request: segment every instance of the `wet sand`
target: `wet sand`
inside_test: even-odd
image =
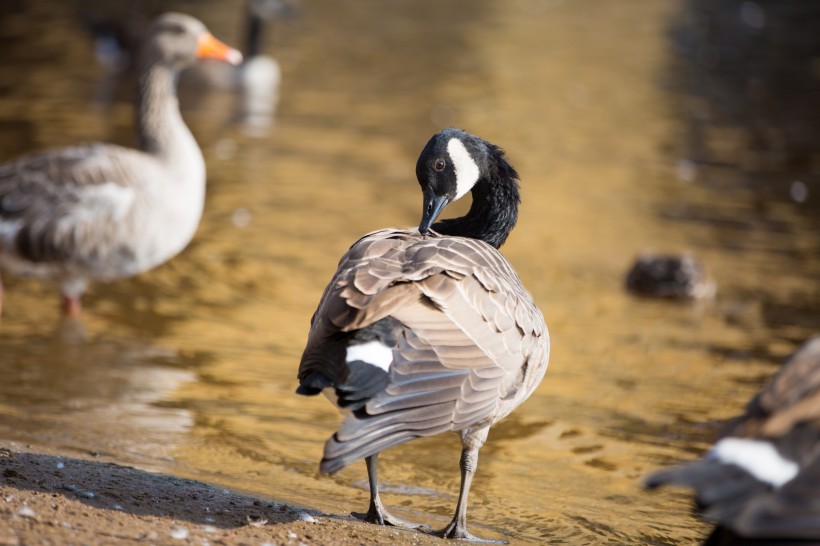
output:
[[[442,544],[446,541],[419,533],[367,524],[341,514],[325,514],[196,481],[145,471],[111,462],[96,454],[62,453],[47,448],[4,442],[0,444],[0,546],[133,544],[306,545],[411,545]]]

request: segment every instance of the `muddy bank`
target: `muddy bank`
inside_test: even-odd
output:
[[[45,449],[5,442],[0,445],[0,546],[68,544],[101,545],[105,544],[286,545],[357,545],[361,544],[408,545],[441,544],[442,540],[422,534],[366,524],[344,515],[324,514],[192,480],[152,473],[106,461],[103,457],[73,453],[69,456]]]

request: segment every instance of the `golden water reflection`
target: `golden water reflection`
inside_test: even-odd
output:
[[[229,122],[233,96],[215,91],[187,104],[186,117],[202,145],[210,171],[207,207],[197,238],[179,258],[136,279],[90,288],[83,333],[70,332],[57,322],[53,290],[34,282],[8,278],[7,313],[0,328],[0,432],[5,438],[108,453],[117,459],[340,513],[363,509],[367,500],[364,465],[357,464],[332,477],[317,475],[323,444],[339,420],[326,400],[295,397],[295,371],[315,304],[343,251],[360,235],[376,228],[417,223],[420,201],[413,168],[421,145],[442,125],[458,125],[503,146],[521,175],[524,201],[519,226],[503,249],[544,311],[554,342],[549,372],[530,402],[492,430],[471,495],[471,519],[482,534],[503,533],[516,543],[587,544],[696,544],[704,533],[679,492],[641,492],[639,478],[658,466],[694,457],[707,447],[721,420],[736,414],[783,357],[819,325],[804,318],[817,310],[818,237],[808,220],[787,203],[772,203],[758,222],[753,194],[679,180],[679,139],[686,129],[674,106],[674,93],[661,84],[670,65],[667,28],[677,9],[669,2],[522,1],[518,2],[326,2],[306,1],[301,21],[279,27],[269,47],[283,65],[284,81],[276,125],[266,138],[251,138]],[[128,141],[130,117],[126,90],[104,109],[91,103],[102,70],[90,62],[88,40],[74,21],[74,5],[46,2],[50,10],[27,5],[0,20],[0,37],[15,46],[5,65],[0,102],[0,141],[10,153],[91,138]],[[443,523],[454,507],[458,478],[458,445],[455,437],[428,438],[388,451],[381,457],[386,502],[407,518]],[[694,250],[720,284],[717,301],[699,306],[633,299],[622,290],[622,278],[635,254],[647,248],[663,251]],[[203,18],[217,36],[238,44],[241,17],[233,3],[169,4]],[[698,221],[698,210],[722,214],[725,222]],[[793,315],[799,301],[809,310]]]

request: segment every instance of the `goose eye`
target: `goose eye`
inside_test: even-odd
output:
[[[441,171],[446,167],[446,163],[444,159],[440,158],[439,158],[434,162],[434,167],[437,171]]]

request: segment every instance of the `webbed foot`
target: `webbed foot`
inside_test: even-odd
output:
[[[441,538],[488,544],[508,544],[506,540],[487,539],[475,536],[468,531],[465,525],[457,523],[454,519],[446,528],[430,533]]]

